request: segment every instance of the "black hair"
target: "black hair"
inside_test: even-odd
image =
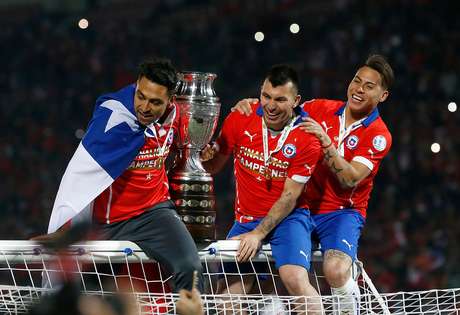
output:
[[[371,68],[379,73],[381,77],[382,85],[386,90],[389,90],[392,85],[394,81],[394,75],[393,70],[390,65],[385,58],[381,55],[376,54],[368,57],[366,61],[364,66]]]
[[[175,91],[178,79],[176,70],[169,59],[157,58],[152,58],[143,61],[138,68],[138,79],[144,77],[153,82],[166,87],[169,95],[172,95]]]
[[[294,68],[289,65],[285,64],[279,64],[271,67],[266,76],[266,79],[271,83],[273,87],[275,87],[286,84],[286,83],[290,82],[294,83],[293,84],[297,95],[299,87],[299,76],[297,72]]]

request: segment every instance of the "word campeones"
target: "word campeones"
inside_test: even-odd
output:
[[[253,149],[242,146],[239,151],[236,158],[238,159],[242,166],[251,171],[260,174],[264,174],[265,170],[264,160],[263,157],[263,153]],[[286,170],[289,166],[289,162],[280,160],[274,157],[272,157],[269,164],[270,168],[271,178],[286,178],[287,174]],[[261,162],[253,161],[248,159],[257,160]]]
[[[158,169],[162,167],[164,160],[159,158],[163,156],[160,154],[160,149],[158,148],[153,149],[141,150],[134,160],[131,163],[127,169],[135,169],[154,168]],[[167,149],[164,156],[167,156],[169,152],[169,149]]]

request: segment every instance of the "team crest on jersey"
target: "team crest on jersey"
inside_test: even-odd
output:
[[[379,135],[374,137],[372,142],[374,147],[377,151],[381,151],[385,150],[387,143],[385,137],[381,135]]]
[[[296,146],[293,144],[286,144],[285,146],[284,144],[283,151],[282,149],[283,155],[287,158],[291,158],[295,156],[296,152]]]
[[[347,140],[346,145],[350,150],[355,149],[359,141],[359,139],[356,135],[352,135]]]

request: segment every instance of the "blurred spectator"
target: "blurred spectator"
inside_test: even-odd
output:
[[[200,315],[204,314],[203,307],[203,303],[200,296],[199,291],[195,288],[190,291],[184,289],[180,290],[180,297],[176,304],[177,314],[184,315]]]

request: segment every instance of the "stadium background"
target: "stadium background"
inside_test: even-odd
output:
[[[312,98],[332,98],[345,99],[347,86],[357,66],[371,53],[380,53],[387,56],[395,71],[396,82],[388,101],[380,106],[380,111],[393,135],[393,146],[378,175],[368,212],[368,219],[360,246],[360,256],[374,282],[383,292],[460,287],[460,238],[458,202],[460,196],[459,115],[452,103],[459,100],[460,88],[459,76],[460,24],[453,1],[363,1],[341,0],[304,1],[298,0],[207,1],[89,0],[83,1],[33,0],[1,0],[0,5],[0,104],[1,108],[0,131],[0,198],[1,216],[0,239],[23,239],[45,232],[53,200],[66,165],[84,132],[97,96],[116,89],[135,80],[136,66],[142,58],[153,55],[169,57],[180,70],[210,71],[218,74],[215,89],[222,102],[222,117],[226,116],[231,106],[242,97],[257,96],[261,79],[270,64],[288,61],[301,71],[301,93],[304,100]],[[223,238],[231,222],[233,194],[230,167],[215,178],[218,191],[218,216],[219,236]],[[288,30],[292,22],[300,25],[300,33],[294,34]],[[86,30],[77,26],[82,17],[90,22]],[[253,39],[258,30],[266,36],[260,43]],[[440,143],[440,152],[434,153],[431,149],[433,143]]]

